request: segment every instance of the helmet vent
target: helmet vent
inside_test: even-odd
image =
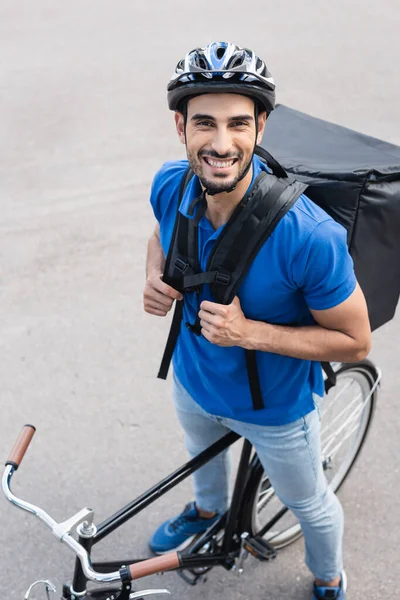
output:
[[[200,56],[198,58],[198,66],[202,69],[208,70],[208,66],[204,58]]]
[[[217,58],[219,59],[219,60],[223,58],[225,53],[225,48],[221,47],[219,47],[216,51]]]
[[[235,56],[231,61],[229,67],[229,68],[233,68],[232,69],[241,65],[242,61],[242,57],[240,56]]]
[[[261,74],[264,75],[266,70],[265,66],[263,62],[260,58],[257,57],[256,66],[257,71]]]

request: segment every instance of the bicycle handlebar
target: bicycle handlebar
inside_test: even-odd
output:
[[[36,428],[32,425],[26,424],[23,428],[5,464],[6,466],[10,465],[16,470],[17,470],[27,450],[35,432]]]
[[[180,554],[176,552],[128,565],[115,572],[103,574],[93,570],[89,554],[80,543],[69,534],[73,526],[81,522],[84,517],[88,516],[84,511],[94,512],[89,509],[85,509],[67,521],[58,524],[42,509],[16,497],[11,491],[10,484],[13,472],[17,470],[37,429],[32,425],[27,424],[22,429],[6,462],[6,470],[3,475],[2,484],[3,490],[6,496],[14,505],[35,515],[51,529],[52,533],[72,550],[80,560],[84,574],[90,580],[100,583],[109,583],[115,581],[134,580],[150,575],[178,568],[183,564]]]

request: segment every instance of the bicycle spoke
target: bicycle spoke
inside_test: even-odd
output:
[[[364,411],[365,405],[363,404],[358,407],[348,418],[336,431],[331,433],[331,434],[328,438],[324,440],[324,445],[322,449],[322,453],[326,453],[329,446],[332,443],[337,439],[348,426],[351,423]]]
[[[326,427],[321,431],[321,436],[323,436],[325,432],[333,427],[337,421],[341,419],[343,416],[353,405],[354,404],[358,403],[362,395],[360,392],[351,402],[351,403],[346,405],[344,409],[332,420],[328,420],[328,423]],[[334,406],[332,403],[331,411],[332,411]],[[329,414],[329,409],[326,414]],[[337,405],[337,402],[335,398],[335,402]],[[324,416],[326,420],[326,416],[324,415]]]
[[[334,449],[330,451],[329,456],[330,459],[334,458],[335,454],[336,454],[343,444],[344,440],[345,441],[350,438],[352,434],[360,428],[357,425],[355,428],[348,433],[344,439],[340,441]]]
[[[261,493],[259,496],[259,502],[258,500],[257,508],[258,512],[260,512],[275,494],[274,489],[272,488],[268,488],[270,489],[265,492]]]
[[[358,407],[337,430],[330,435],[330,437],[323,439],[324,446],[322,450],[323,454],[327,454],[327,448],[342,432],[349,424],[361,415],[370,400],[371,396],[375,391],[379,383],[379,378],[373,386],[363,402]],[[324,429],[321,435],[323,438],[323,434],[327,431],[332,428],[333,423],[335,423],[339,417],[341,417],[347,412],[349,407],[352,407],[355,401],[352,401],[333,421],[329,422],[328,426]],[[348,440],[349,435],[347,435],[342,441],[342,444],[347,438]],[[362,392],[357,396],[357,400],[362,396]],[[357,430],[357,426],[352,432],[353,433]]]
[[[363,443],[374,405],[374,394],[381,378],[380,371],[375,374],[371,366],[366,362],[355,365],[343,365],[338,371],[337,385],[324,398],[321,408],[321,450],[325,465],[330,464],[326,474],[331,488],[336,491],[348,473]],[[254,499],[252,518],[252,532],[262,536],[277,549],[287,546],[301,535],[301,528],[296,518],[281,502],[264,476],[260,480]]]

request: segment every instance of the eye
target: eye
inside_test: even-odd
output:
[[[248,125],[248,122],[244,121],[234,121],[231,123],[232,127],[238,128],[245,127],[249,126]]]
[[[214,124],[210,121],[205,120],[197,122],[197,126],[200,127],[204,127],[202,128],[208,127],[212,127],[213,125]]]

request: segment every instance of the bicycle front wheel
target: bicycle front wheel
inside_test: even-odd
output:
[[[336,372],[337,382],[324,397],[321,403],[321,444],[323,467],[330,487],[336,492],[345,480],[354,464],[365,441],[375,407],[380,373],[372,363],[366,360],[356,364],[342,365]],[[243,516],[242,531],[248,531],[252,535],[260,535],[276,549],[280,549],[292,543],[302,535],[301,528],[295,516],[281,503],[259,461],[257,460],[247,486],[243,508]]]

